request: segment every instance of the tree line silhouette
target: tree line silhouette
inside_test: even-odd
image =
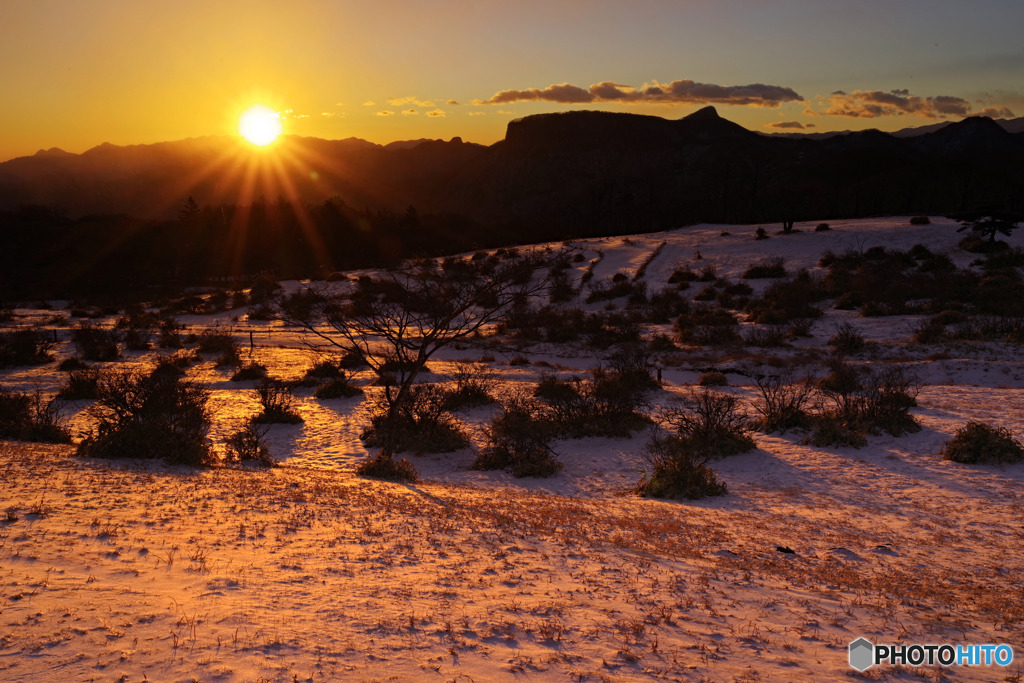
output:
[[[338,270],[394,265],[407,258],[446,253],[507,243],[513,237],[478,225],[459,215],[420,214],[413,206],[403,213],[355,209],[335,198],[314,206],[300,205],[283,199],[276,201],[259,200],[249,205],[201,206],[190,197],[183,202],[175,220],[144,220],[119,213],[68,218],[60,210],[39,206],[25,206],[0,214],[0,300],[51,298],[150,296],[157,290],[177,291],[186,287],[249,281],[266,272],[275,278],[324,277]]]

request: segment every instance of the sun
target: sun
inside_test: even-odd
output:
[[[263,147],[271,144],[282,134],[282,123],[279,114],[265,105],[257,104],[245,110],[238,119],[238,133],[250,143],[256,146]]]

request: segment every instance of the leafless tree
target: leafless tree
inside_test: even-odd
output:
[[[400,417],[407,402],[414,398],[413,386],[431,358],[439,351],[457,342],[468,343],[505,317],[517,302],[524,302],[548,289],[548,269],[564,254],[525,253],[498,263],[462,259],[455,268],[449,258],[443,266],[432,259],[417,261],[373,277],[363,277],[347,293],[332,293],[325,287],[314,288],[277,302],[277,317],[286,323],[304,329],[316,345],[333,347],[349,354],[357,354],[384,379],[384,403],[387,423]],[[379,458],[392,458],[395,446],[385,439]]]

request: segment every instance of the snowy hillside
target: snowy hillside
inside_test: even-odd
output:
[[[6,472],[0,498],[8,517],[0,520],[0,608],[6,626],[0,639],[0,680],[447,680],[931,680],[1014,680],[1024,669],[877,667],[859,675],[847,665],[847,643],[863,636],[876,643],[1009,643],[1024,657],[1023,465],[965,465],[941,459],[939,450],[963,424],[976,419],[1024,437],[1024,363],[1019,342],[913,338],[931,312],[875,316],[834,308],[829,301],[807,335],[776,344],[676,345],[651,355],[663,387],[649,394],[649,413],[691,390],[709,368],[725,373],[728,393],[753,417],[758,396],[754,377],[776,373],[825,375],[837,330],[856,331],[867,343],[846,357],[854,366],[906,368],[921,382],[912,414],[922,429],[902,436],[868,435],[866,447],[810,446],[804,432],[752,433],[757,449],[711,463],[729,494],[696,501],[661,501],[634,496],[652,427],[625,438],[558,439],[552,446],[563,469],[551,478],[517,478],[506,472],[470,470],[497,406],[455,411],[472,445],[448,454],[406,454],[423,479],[412,485],[357,478],[352,469],[373,453],[361,440],[377,388],[368,369],[353,374],[365,396],[318,400],[309,387],[294,391],[301,424],[270,426],[267,445],[284,466],[266,471],[179,469],[146,461],[110,462],[75,459],[72,447],[0,442]],[[712,296],[745,282],[754,298],[779,278],[743,278],[751,265],[781,263],[790,277],[805,268],[812,279],[826,276],[820,258],[878,247],[906,252],[917,244],[965,269],[981,257],[958,249],[958,224],[946,219],[910,226],[908,217],[832,222],[826,232],[804,223],[785,236],[767,224],[768,239],[754,240],[758,226],[695,225],[674,231],[546,245],[574,253],[567,279],[576,292],[559,310],[628,311],[627,298],[587,297],[618,279],[653,296],[681,270],[708,276],[680,291],[690,301],[717,280]],[[467,363],[488,368],[501,392],[531,387],[545,376],[586,376],[615,350],[579,342],[557,343],[508,335],[490,346],[454,345],[429,363],[429,381],[448,382]],[[298,381],[317,358],[301,331],[234,310],[176,316],[188,331],[225,330],[240,343],[244,362],[259,362],[275,378]],[[209,386],[215,449],[260,409],[251,381],[231,381],[232,371],[205,357],[186,376]],[[54,333],[57,360],[75,354],[66,302],[52,302],[53,308],[15,308],[12,326],[35,325]],[[53,396],[67,378],[51,364],[0,369],[3,389]],[[59,404],[73,434],[82,437],[96,426],[87,400]],[[106,365],[148,364],[167,350],[129,351]],[[675,335],[672,323],[644,322],[644,338]],[[740,314],[740,334],[769,327]],[[282,282],[285,292],[301,292],[308,283]],[[1024,247],[1024,230],[1006,241]]]

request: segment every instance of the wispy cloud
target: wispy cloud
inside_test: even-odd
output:
[[[403,116],[417,115],[419,113],[416,109],[410,108],[411,109],[403,110],[402,112]]]
[[[605,102],[683,104],[720,104],[778,108],[784,102],[803,101],[802,97],[793,90],[782,86],[759,84],[728,86],[700,83],[687,79],[664,84],[654,82],[635,87],[608,81],[590,85],[587,89],[567,83],[550,85],[544,88],[534,88],[523,90],[502,90],[486,100],[472,100],[474,105],[503,104],[526,101],[545,101],[566,104],[581,104]]]
[[[968,116],[971,108],[969,101],[959,97],[944,95],[929,97],[912,96],[906,88],[886,92],[857,90],[852,93],[841,91],[834,92],[829,96],[826,115],[856,118],[874,118],[888,116],[911,115],[931,119],[953,116]]]
[[[446,117],[446,112],[438,108],[426,113],[427,117],[437,118]]]
[[[436,106],[432,101],[426,100],[421,100],[412,96],[398,98],[394,97],[388,97],[388,102],[390,106],[399,107],[410,104],[421,107],[431,107]]]
[[[376,103],[373,101],[365,101],[362,106],[369,107],[376,106]]]
[[[379,116],[385,117],[394,115],[395,112],[386,110],[382,111],[375,112],[378,117]]]

